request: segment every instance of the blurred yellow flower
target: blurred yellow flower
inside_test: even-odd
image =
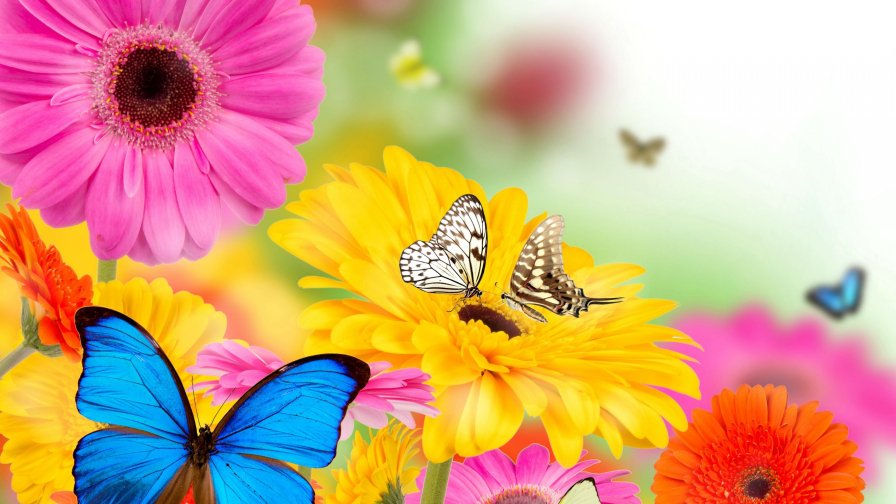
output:
[[[55,492],[72,490],[74,483],[72,475],[73,453],[79,439],[102,426],[81,416],[74,404],[82,364],[64,359],[54,359],[38,354],[32,354],[0,380],[0,433],[8,439],[0,456],[0,462],[12,465],[12,486],[20,502],[49,502]],[[94,285],[94,304],[121,311],[145,327],[156,339],[185,383],[189,385],[191,376],[184,369],[194,363],[197,352],[207,344],[223,337],[226,324],[224,315],[195,295],[184,291],[175,293],[163,279],[148,283],[142,279],[134,279],[124,284],[117,281]],[[198,418],[210,421],[215,411],[207,398],[200,398]]]
[[[648,322],[674,308],[672,301],[637,298],[641,285],[625,283],[645,270],[629,264],[595,266],[593,258],[581,249],[564,247],[565,269],[589,297],[625,297],[622,303],[599,307],[576,318],[547,314],[548,323],[538,324],[505,305],[496,291],[458,304],[459,296],[428,294],[402,281],[398,265],[400,253],[411,241],[430,238],[448,207],[462,194],[473,193],[484,203],[489,239],[487,262],[480,288],[506,287],[524,242],[545,215],[526,221],[527,197],[520,189],[505,189],[487,201],[482,187],[453,170],[420,162],[397,146],[385,150],[385,172],[367,166],[327,167],[335,181],[305,192],[286,208],[300,218],[276,222],[268,231],[274,242],[331,277],[307,276],[299,282],[300,287],[345,289],[361,299],[328,300],[308,307],[299,319],[307,335],[306,349],[308,353],[343,352],[371,361],[387,360],[399,367],[419,367],[433,378],[440,416],[424,419],[423,450],[430,462],[444,462],[456,453],[468,458],[502,446],[514,436],[526,414],[541,418],[558,461],[568,467],[578,460],[585,436],[593,432],[605,438],[618,457],[624,444],[665,446],[669,439],[664,419],[680,429],[688,423],[679,405],[656,386],[699,397],[698,378],[680,354],[656,346],[659,341],[694,342],[680,331]]]
[[[347,470],[338,469],[332,472],[337,482],[335,491],[325,497],[325,504],[366,504],[370,503],[393,504],[404,504],[404,496],[418,491],[415,481],[421,469],[418,464],[413,467],[406,467],[411,460],[419,451],[418,444],[420,440],[419,430],[410,430],[394,419],[387,427],[378,430],[369,443],[365,441],[360,432],[355,433],[352,449]]]

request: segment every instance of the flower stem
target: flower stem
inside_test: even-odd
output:
[[[0,360],[0,378],[2,378],[5,374],[30,355],[36,351],[36,349],[27,345],[23,342],[12,351]]]
[[[97,282],[106,282],[114,280],[116,278],[117,260],[104,260],[100,259],[98,262]]]
[[[446,493],[448,479],[452,463],[452,459],[450,457],[447,461],[440,463],[428,462],[426,473],[420,504],[443,504]]]

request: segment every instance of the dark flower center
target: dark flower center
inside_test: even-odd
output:
[[[763,501],[770,497],[776,490],[778,483],[778,479],[774,472],[765,467],[755,467],[746,471],[742,476],[739,485],[743,496],[751,500]]]
[[[522,334],[520,328],[512,321],[499,312],[486,306],[478,304],[469,304],[464,306],[459,310],[458,315],[460,319],[465,322],[472,320],[478,320],[485,324],[492,332],[504,331],[511,338]]]
[[[156,48],[138,48],[129,53],[121,66],[113,94],[118,103],[119,111],[132,121],[146,127],[168,126],[180,121],[193,107],[196,101],[197,91],[191,64],[173,51]]]

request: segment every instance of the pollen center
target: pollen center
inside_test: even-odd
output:
[[[95,69],[92,73],[94,109],[105,131],[124,138],[128,143],[139,148],[169,148],[179,141],[191,139],[196,131],[216,115],[218,108],[218,77],[213,67],[210,57],[190,35],[159,26],[142,25],[109,32],[103,41]]]
[[[762,478],[758,478],[749,481],[746,483],[744,491],[746,496],[753,498],[762,499],[768,494],[771,489],[772,484],[769,480]]]
[[[145,127],[162,126],[171,125],[184,117],[194,104],[197,92],[194,82],[194,74],[188,62],[181,58],[173,51],[153,48],[145,49],[140,48],[133,51],[128,55],[120,70],[113,94],[118,102],[119,111]]]
[[[765,501],[775,491],[778,481],[773,471],[765,467],[755,467],[744,472],[740,479],[740,492],[746,502],[757,502]]]
[[[534,487],[515,487],[506,490],[485,500],[482,504],[551,504],[555,501],[541,489]]]
[[[492,332],[504,331],[509,337],[521,336],[522,331],[516,324],[516,323],[499,312],[487,306],[479,304],[467,304],[460,309],[458,313],[460,320],[467,322],[473,320],[478,320],[485,324]]]

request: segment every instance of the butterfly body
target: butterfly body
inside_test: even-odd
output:
[[[619,133],[621,141],[626,149],[628,158],[631,163],[641,163],[647,166],[653,166],[656,162],[657,157],[663,150],[665,146],[665,139],[661,137],[655,138],[645,142],[641,142],[635,135],[626,129],[622,129]]]
[[[596,484],[593,478],[589,477],[582,480],[573,485],[564,495],[557,504],[601,504],[597,489]]]
[[[441,220],[436,232],[428,242],[418,240],[403,250],[399,260],[399,266],[403,281],[414,284],[417,288],[430,293],[462,293],[465,298],[481,296],[482,292],[478,287],[484,271],[488,244],[487,231],[483,207],[477,197],[471,194],[467,194],[458,198],[451,206]]]
[[[853,267],[846,272],[838,286],[819,286],[809,290],[807,294],[807,300],[822,310],[829,316],[835,319],[840,319],[848,314],[857,312],[861,304],[865,280],[865,271],[858,267]]]
[[[523,248],[511,277],[510,292],[502,293],[502,298],[511,308],[519,309],[532,318],[541,322],[546,322],[545,317],[528,305],[537,305],[546,308],[559,315],[570,315],[577,317],[592,304],[609,304],[621,302],[621,298],[595,298],[586,296],[581,288],[577,287],[563,268],[562,247],[562,233],[565,225],[562,216],[552,215],[539,224],[529,237]]]
[[[214,429],[206,425],[198,429],[178,374],[152,336],[130,318],[106,308],[91,307],[78,310],[75,321],[84,347],[83,369],[75,402],[83,416],[111,426],[83,436],[74,453],[75,492],[80,503],[179,503],[192,486],[196,504],[227,504],[243,502],[312,502],[313,494],[309,483],[284,462],[320,468],[332,461],[345,408],[369,378],[369,367],[361,361],[344,355],[320,355],[294,361],[269,374],[242,396]]]

